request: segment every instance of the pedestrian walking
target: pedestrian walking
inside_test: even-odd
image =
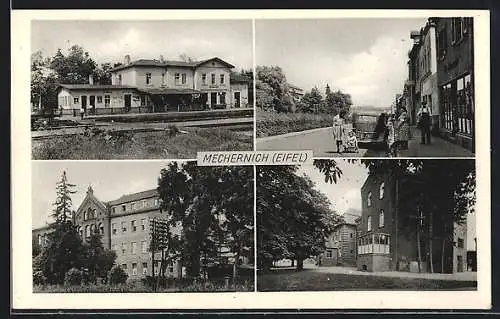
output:
[[[408,142],[410,138],[410,132],[409,117],[405,107],[400,107],[397,114],[397,122],[396,120],[397,126],[397,135],[396,133],[398,147],[402,147],[400,148],[406,150],[408,149]]]
[[[85,109],[84,110],[83,105],[80,109],[80,113],[81,119],[82,121],[84,119]]]
[[[341,153],[341,149],[343,138],[344,131],[343,128],[343,121],[341,117],[338,114],[334,116],[333,123],[333,136],[336,143],[337,149],[337,153]]]
[[[426,101],[423,101],[421,107],[419,111],[419,120],[418,125],[420,129],[421,133],[421,144],[431,144],[431,133],[430,135],[431,119],[430,112],[426,104]]]

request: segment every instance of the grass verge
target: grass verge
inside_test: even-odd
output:
[[[79,285],[75,286],[53,285],[37,285],[33,286],[33,293],[143,293],[154,292],[152,288],[146,285],[141,280],[132,280],[124,284],[114,285],[106,285],[102,284],[94,285]],[[226,288],[223,281],[207,281],[189,284],[187,285],[173,284],[167,287],[161,287],[156,290],[156,293],[175,292],[211,292],[254,291],[254,285],[253,278],[240,278],[235,284],[231,284]]]
[[[300,272],[279,270],[257,276],[258,291],[323,291],[346,290],[477,290],[477,281],[461,281],[439,280],[407,278],[384,277],[380,276],[357,275],[337,274],[322,273],[306,270]]]
[[[256,137],[262,137],[271,136],[307,130],[311,129],[331,126],[333,121],[333,115],[325,114],[294,113],[278,113],[261,110],[257,110],[256,115]]]
[[[182,128],[187,134],[182,133],[177,130],[173,130],[134,133],[107,131],[98,128],[94,128],[77,135],[54,137],[50,139],[32,141],[32,158],[37,160],[68,159],[78,160],[83,159],[147,159],[196,158],[197,152],[202,151],[246,151],[254,149],[252,136],[237,133],[225,128]]]

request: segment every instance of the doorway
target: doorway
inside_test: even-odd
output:
[[[90,97],[89,95],[89,103],[91,107],[91,110],[92,114],[95,114],[95,96],[91,95]]]
[[[131,107],[131,94],[125,94],[124,97],[124,103],[125,109],[127,112],[130,111]]]
[[[86,111],[87,105],[87,96],[83,95],[81,97],[81,104],[82,108]]]
[[[236,108],[240,108],[240,92],[234,92],[234,107]]]
[[[217,103],[217,94],[216,92],[212,92],[211,94],[210,92],[210,104],[211,108],[215,108]]]

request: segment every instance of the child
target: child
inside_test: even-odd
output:
[[[352,130],[351,129],[348,133],[348,135],[346,145],[348,149],[353,149],[356,153],[358,150],[358,143],[356,135],[354,131]]]

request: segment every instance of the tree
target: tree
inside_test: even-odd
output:
[[[111,77],[112,77],[111,73],[111,69],[113,69],[113,66],[109,63],[104,63],[99,66],[101,67],[96,67],[93,73],[95,82],[104,85],[111,85],[112,82]]]
[[[196,59],[187,55],[186,53],[183,53],[179,55],[179,57],[181,61],[190,63],[192,62],[196,62]]]
[[[37,51],[31,55],[31,103],[37,106],[43,114],[53,115],[53,111],[57,106],[57,91],[58,79],[57,75],[50,67],[50,58],[44,58],[42,51]]]
[[[258,257],[259,267],[265,269],[269,268],[273,261],[284,258],[297,259],[297,271],[302,270],[304,259],[323,251],[325,242],[325,234],[331,231],[333,225],[338,219],[335,213],[329,209],[330,202],[326,196],[314,189],[314,184],[307,176],[297,176],[297,166],[267,166],[265,167],[257,167],[257,191]]]
[[[175,161],[161,171],[158,188],[162,204],[162,210],[171,213],[168,223],[170,229],[181,228],[181,233],[177,241],[177,249],[168,253],[174,255],[180,255],[189,277],[200,276],[201,257],[213,260],[217,258],[221,235],[225,238],[230,237],[231,241],[239,239],[237,231],[253,212],[253,208],[250,202],[253,186],[251,175],[252,167],[199,167],[193,162],[188,162],[179,166]],[[238,246],[227,242],[234,250]],[[171,240],[176,239],[171,234]]]
[[[64,171],[60,180],[56,185],[57,196],[54,205],[55,207],[52,214],[54,221],[50,226],[51,230],[47,235],[47,245],[42,249],[37,262],[44,275],[50,283],[63,283],[66,272],[70,269],[74,267],[78,269],[83,265],[83,257],[84,249],[83,244],[76,229],[71,220],[72,206],[71,194],[75,193],[72,189],[76,186],[68,182],[65,171]]]
[[[288,111],[289,106],[294,102],[289,92],[289,86],[287,82],[286,77],[282,69],[277,66],[256,66],[256,90],[257,106],[264,109],[273,110],[280,112],[284,112]]]
[[[315,86],[310,92],[306,92],[302,98],[301,103],[301,109],[298,110],[305,113],[317,113],[321,110],[323,102],[323,99],[319,91]]]
[[[56,223],[63,223],[71,220],[72,212],[72,203],[71,194],[75,193],[74,189],[75,185],[68,182],[65,170],[63,172],[61,179],[56,185],[56,191],[57,195],[56,200],[53,204],[55,207],[53,211],[52,216]]]
[[[87,266],[90,281],[97,284],[97,277],[106,278],[107,274],[111,269],[116,259],[116,254],[114,251],[110,250],[104,248],[102,242],[102,237],[97,229],[96,229],[87,240],[87,242],[85,245],[85,263]]]
[[[95,69],[97,68],[97,64],[93,61],[88,52],[78,45],[73,45],[68,51],[67,56],[63,55],[61,50],[59,49],[51,60],[50,67],[57,73],[60,83],[71,84],[88,84],[89,75],[94,74]]]

